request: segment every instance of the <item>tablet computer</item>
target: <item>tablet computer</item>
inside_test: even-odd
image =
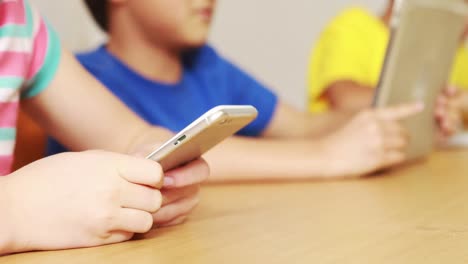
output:
[[[437,97],[443,88],[447,84],[456,52],[459,47],[461,38],[468,16],[468,4],[463,0],[395,0],[392,18],[390,24],[391,36],[379,82],[374,98],[373,107],[382,107],[415,102],[422,102],[426,105],[424,111],[419,114],[402,121],[410,135],[410,142],[407,153],[409,159],[426,156],[432,149],[435,128],[434,109]]]

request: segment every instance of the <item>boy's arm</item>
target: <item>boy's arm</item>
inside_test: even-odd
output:
[[[341,126],[352,117],[354,113],[369,107],[373,96],[373,90],[369,87],[364,86],[355,82],[343,80],[335,82],[324,90],[324,95],[332,107],[331,111],[320,113],[308,113],[299,111],[283,103],[279,102],[273,118],[263,135],[267,137],[296,138],[302,138],[322,136],[335,130]]]
[[[260,138],[260,139],[240,137],[229,139],[208,153],[205,157],[211,168],[211,181],[215,181],[279,180],[349,177],[362,175],[397,164],[405,159],[404,150],[408,143],[407,134],[398,121],[421,111],[423,106],[417,104],[413,104],[371,111],[364,111],[359,114],[350,122],[337,131],[319,139],[293,139],[289,140]]]
[[[258,138],[234,137],[227,140],[209,152],[204,157],[210,167],[211,175],[208,182],[266,181],[285,180],[320,178],[327,178],[329,167],[323,163],[328,161],[321,152],[323,149],[322,143],[303,140],[290,141]]]
[[[347,111],[349,112],[331,111],[321,113],[313,114],[297,110],[290,106],[280,101],[279,101],[276,107],[273,117],[268,126],[261,135],[267,138],[287,138],[291,139],[296,138],[314,138],[321,137],[334,131],[339,128],[355,114],[355,112]]]
[[[325,90],[324,94],[332,107],[331,111],[315,114],[310,114],[298,111],[283,103],[279,102],[276,110],[271,122],[262,135],[266,137],[287,138],[304,138],[319,137],[334,131],[341,126],[357,112],[369,108],[373,97],[374,92],[372,88],[350,81],[345,80],[336,82],[331,85]],[[436,109],[441,109],[441,113],[436,112],[435,117],[439,124],[438,129],[447,136],[454,134],[457,130],[460,117],[456,116],[463,112],[464,117],[468,116],[468,97],[467,93],[461,92],[456,88],[450,87],[442,92],[439,96]]]
[[[154,140],[164,141],[168,137],[168,133],[164,129],[152,128],[130,111],[82,67],[71,54],[63,50],[59,68],[51,84],[43,91],[33,98],[25,100],[25,106],[27,110],[43,128],[69,148],[74,150],[97,149],[103,149],[123,153],[132,152],[142,137],[150,137]]]

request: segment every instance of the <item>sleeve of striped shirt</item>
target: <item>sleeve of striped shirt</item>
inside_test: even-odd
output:
[[[26,1],[25,2],[26,7],[32,13],[32,21],[28,21],[28,23],[32,23],[33,31],[32,33],[33,43],[30,66],[30,73],[27,81],[28,87],[23,90],[22,97],[27,98],[35,96],[48,87],[50,83],[53,79],[57,71],[59,65],[61,52],[61,46],[59,38],[57,34],[44,18],[42,18],[38,12]]]

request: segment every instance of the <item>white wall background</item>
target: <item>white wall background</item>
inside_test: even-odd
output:
[[[301,0],[225,0],[218,2],[218,8],[211,38],[211,42],[215,45],[220,52],[254,75],[273,89],[286,101],[300,108],[304,108],[305,96],[307,62],[312,45],[325,24],[344,7],[354,4],[362,5],[377,12],[381,11],[387,0],[331,0],[327,1]],[[104,39],[89,18],[80,0],[30,0],[49,20],[57,30],[66,46],[73,50],[83,50],[94,46]]]

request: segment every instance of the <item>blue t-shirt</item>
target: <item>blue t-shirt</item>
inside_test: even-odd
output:
[[[277,103],[277,97],[273,92],[231,63],[216,53],[212,47],[206,46],[184,55],[184,68],[183,75],[179,83],[173,84],[168,84],[152,81],[140,75],[107,51],[106,47],[102,46],[96,50],[88,53],[79,54],[77,57],[84,67],[107,87],[112,93],[118,97],[131,109],[150,124],[161,126],[175,132],[179,131],[185,127],[201,115],[213,107],[219,105],[238,105],[245,104],[255,106],[259,113],[257,119],[240,131],[237,135],[250,136],[259,136],[268,125],[275,111]],[[47,151],[49,155],[67,151],[57,141],[50,139]]]

